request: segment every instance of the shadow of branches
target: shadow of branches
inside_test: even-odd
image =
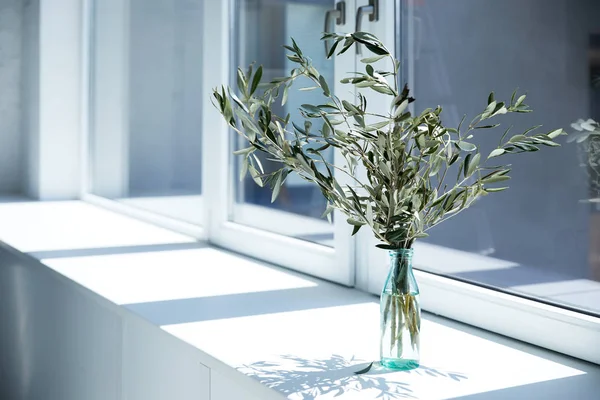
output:
[[[245,374],[286,395],[291,399],[312,400],[325,395],[341,396],[345,393],[355,391],[371,390],[376,394],[376,398],[386,400],[416,398],[408,383],[397,380],[403,374],[412,374],[425,375],[435,378],[446,378],[458,381],[468,378],[460,373],[447,372],[423,366],[411,371],[390,371],[375,363],[367,373],[358,375],[354,373],[371,364],[354,358],[348,359],[338,355],[332,355],[330,359],[311,360],[289,355],[284,355],[276,362],[262,361],[244,365],[238,369]],[[384,375],[394,373],[393,377]]]

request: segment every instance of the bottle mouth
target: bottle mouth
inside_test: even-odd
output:
[[[390,257],[403,257],[408,258],[413,256],[414,250],[413,248],[400,248],[398,249],[390,249],[389,252]]]

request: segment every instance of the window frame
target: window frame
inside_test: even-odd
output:
[[[81,116],[80,120],[81,130],[80,155],[82,172],[81,176],[79,197],[84,201],[158,226],[185,234],[200,240],[206,240],[208,236],[204,224],[198,225],[123,203],[117,200],[103,197],[92,193],[92,162],[93,158],[91,144],[92,125],[93,121],[90,110],[93,105],[93,92],[94,88],[92,76],[94,72],[94,58],[92,49],[94,45],[95,33],[95,3],[99,0],[83,0],[81,10],[81,71]],[[202,193],[199,207],[204,208],[205,197]]]
[[[335,229],[336,245],[335,249],[236,223],[230,221],[230,207],[233,201],[233,188],[230,176],[230,137],[226,124],[210,102],[208,91],[230,81],[231,39],[233,33],[232,0],[218,2],[204,2],[203,57],[206,62],[201,72],[203,88],[207,94],[203,106],[202,134],[204,225],[197,226],[90,194],[89,114],[90,96],[88,89],[90,82],[90,46],[92,42],[93,22],[91,5],[95,0],[84,0],[82,18],[82,63],[83,67],[82,104],[82,136],[81,157],[84,171],[81,183],[81,197],[84,201],[198,238],[229,249],[285,267],[357,288],[378,295],[386,269],[385,252],[374,247],[375,241],[370,233],[364,230],[354,237],[350,237],[350,227],[339,223]],[[516,295],[420,270],[418,252],[427,249],[416,244],[415,272],[421,291],[422,308],[426,311],[598,364],[600,364],[600,318]],[[394,0],[394,13],[381,13],[382,18],[391,18],[394,27],[392,39],[400,38],[395,47],[400,55],[407,31],[403,18],[407,0]],[[335,218],[344,222],[343,216],[337,213]],[[365,0],[358,0],[357,5],[364,5]],[[410,77],[409,68],[402,71]]]
[[[204,168],[203,182],[209,185],[205,193],[210,193],[207,209],[208,235],[209,241],[219,246],[231,249],[278,265],[349,286],[354,286],[354,238],[350,236],[351,230],[341,213],[335,212],[333,227],[334,237],[334,248],[264,230],[272,226],[265,224],[258,226],[245,225],[239,222],[251,222],[246,219],[236,222],[231,217],[242,207],[252,208],[252,205],[235,204],[235,171],[230,171],[234,164],[230,150],[235,139],[222,117],[208,100],[203,106],[204,118],[202,127],[205,152],[203,156],[207,165],[213,166],[212,170]],[[220,2],[220,7],[209,6],[206,2],[204,13],[205,17],[204,34],[205,38],[211,38],[204,41],[204,58],[207,64],[202,70],[204,88],[214,88],[231,82],[234,55],[232,42],[235,37],[234,22],[234,0]],[[292,214],[264,207],[263,213],[277,219],[279,224],[297,220],[302,217],[285,218]]]

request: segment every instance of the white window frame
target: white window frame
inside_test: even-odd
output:
[[[89,193],[88,140],[88,125],[87,107],[89,103],[87,88],[88,75],[84,73],[82,126],[84,131],[81,155],[84,167],[81,198],[86,201],[171,229],[202,239],[207,239],[215,244],[279,265],[378,294],[387,268],[387,252],[374,248],[375,241],[370,233],[363,229],[355,239],[350,237],[350,228],[344,223],[335,225],[335,249],[248,226],[256,224],[255,215],[242,215],[239,220],[245,224],[231,222],[231,209],[233,194],[230,166],[229,136],[227,127],[219,113],[213,108],[209,100],[209,89],[229,83],[231,4],[229,0],[220,2],[204,2],[204,59],[206,63],[202,71],[203,86],[206,92],[202,123],[204,167],[202,171],[205,223],[201,227],[158,215],[94,195]],[[424,310],[585,360],[600,364],[600,318],[591,316],[515,295],[423,271],[429,262],[444,263],[448,256],[456,257],[456,251],[445,251],[426,244],[417,244],[415,260],[416,275],[422,294],[421,299]],[[400,26],[399,13],[389,9],[402,4],[405,0],[383,1],[387,8],[379,14],[386,24],[383,40],[390,44],[398,34],[394,28]],[[84,0],[82,20],[84,21],[83,60],[84,71],[90,71],[88,66],[91,0]],[[348,9],[347,19],[353,22],[355,10]],[[282,215],[282,211],[266,210],[269,215]],[[357,6],[366,4],[366,0],[356,0]],[[363,20],[363,30],[369,30],[369,24]],[[344,218],[338,213],[336,219],[343,222]],[[427,258],[420,259],[419,253],[427,254]],[[253,212],[250,205],[247,212]]]
[[[156,213],[150,210],[143,209],[92,193],[92,173],[90,144],[91,120],[90,112],[91,100],[91,79],[92,67],[91,63],[93,40],[94,0],[82,0],[81,15],[81,31],[82,35],[81,60],[82,71],[81,100],[81,127],[82,137],[80,151],[80,158],[82,162],[82,170],[80,186],[80,198],[92,204],[102,207],[169,229],[203,240],[207,240],[207,232],[203,225],[198,225]],[[118,144],[120,146],[118,153],[126,154],[127,140],[125,136]],[[123,186],[126,175],[126,171],[122,171],[119,185]],[[120,162],[122,168],[128,169],[127,159]],[[199,200],[199,207],[204,208],[204,194]],[[123,0],[124,9],[128,4],[128,0]],[[127,12],[124,17],[127,18]]]
[[[209,241],[221,246],[292,269],[350,286],[354,285],[354,240],[350,235],[351,230],[340,213],[336,211],[333,224],[334,246],[330,247],[286,236],[286,230],[280,227],[284,224],[288,225],[300,222],[305,226],[319,223],[299,216],[282,211],[261,207],[260,214],[256,213],[258,207],[247,204],[234,204],[234,181],[232,180],[230,142],[233,138],[222,117],[207,100],[203,110],[204,116],[202,129],[204,133],[204,159],[211,168],[204,168],[203,180],[208,186],[204,193],[211,193],[206,207],[209,235]],[[220,7],[215,7],[215,3],[205,3],[204,47],[206,66],[202,71],[204,88],[214,88],[230,82],[232,64],[231,31],[228,27],[233,26],[232,1],[220,1]]]

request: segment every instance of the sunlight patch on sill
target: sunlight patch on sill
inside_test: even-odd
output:
[[[301,393],[311,393],[317,398],[324,398],[338,392],[349,392],[360,388],[360,398],[376,398],[384,388],[397,396],[402,393],[429,400],[446,399],[528,385],[581,375],[585,372],[554,361],[551,354],[545,357],[496,342],[485,337],[465,332],[426,317],[422,321],[421,368],[412,371],[390,372],[376,367],[361,379],[353,374],[379,357],[379,305],[376,301],[342,306],[163,326],[166,331],[221,360],[291,398],[302,398]],[[377,383],[370,386],[371,379]]]
[[[256,292],[297,288],[313,287],[319,285],[313,280],[301,278],[296,274],[286,272],[265,266],[258,262],[211,248],[199,248],[195,249],[106,255],[80,257],[58,258],[43,260],[44,264],[117,304],[142,303]]]
[[[170,243],[193,243],[196,239],[161,228],[79,201],[58,201],[32,202],[17,202],[0,204],[0,240],[26,253],[127,246],[134,246]]]

